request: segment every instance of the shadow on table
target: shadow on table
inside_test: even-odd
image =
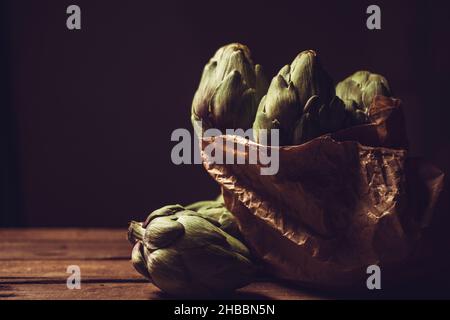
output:
[[[438,273],[432,277],[425,278],[418,278],[411,282],[392,284],[380,290],[369,290],[365,288],[344,291],[340,290],[325,290],[301,287],[288,282],[278,281],[265,282],[269,287],[261,292],[250,292],[261,290],[257,288],[248,291],[250,287],[245,287],[235,292],[228,295],[201,297],[174,297],[161,292],[156,292],[156,299],[169,300],[175,300],[179,299],[188,300],[271,300],[275,299],[278,300],[406,300],[450,299],[450,277],[448,273]],[[276,288],[274,291],[269,288]],[[255,283],[250,286],[259,284]]]
[[[211,296],[203,297],[194,297],[196,298],[188,297],[177,297],[161,292],[155,293],[157,299],[166,300],[180,300],[178,299],[187,300],[271,300],[271,297],[266,295],[257,293],[241,292],[238,291],[228,295]]]
[[[310,288],[304,288],[288,282],[278,282],[284,287],[293,290],[299,290],[307,296],[316,297],[321,299],[342,300],[437,300],[450,300],[450,272],[437,272],[435,275],[426,277],[419,277],[408,282],[391,283],[386,285],[379,290],[369,290],[366,288],[359,288],[352,290],[335,290],[329,289],[325,290]]]

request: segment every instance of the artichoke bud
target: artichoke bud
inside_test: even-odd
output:
[[[270,85],[266,96],[261,100],[253,127],[254,140],[260,143],[260,129],[266,129],[269,131],[272,129],[278,129],[280,137],[280,145],[290,144],[292,139],[292,134],[296,120],[301,116],[301,110],[299,107],[299,101],[293,83],[288,84],[283,76],[280,74],[274,77]]]
[[[260,142],[259,132],[263,129],[270,130],[275,129],[279,129],[280,145],[289,145],[296,144],[300,141],[306,142],[307,137],[315,137],[320,134],[319,111],[321,106],[329,104],[334,96],[334,86],[332,80],[322,66],[315,51],[311,50],[300,52],[291,64],[283,67],[279,72],[277,76],[273,78],[267,93],[260,102],[253,127],[254,138],[256,142]]]
[[[156,211],[158,216],[151,218],[145,228],[141,223],[131,222],[129,233],[136,242],[132,254],[132,261],[137,271],[149,279],[162,290],[170,294],[176,295],[203,296],[224,293],[241,287],[252,281],[256,273],[256,267],[252,262],[249,250],[243,243],[203,217],[208,215],[210,210],[214,212],[210,214],[223,223],[224,208],[219,216],[218,212],[221,203],[214,201],[191,204],[190,209],[196,209],[199,213],[188,209],[169,211],[181,206],[168,206]],[[161,215],[162,211],[168,215]]]
[[[267,89],[267,82],[259,65],[254,65],[248,48],[242,44],[234,43],[220,48],[211,59],[204,69],[199,86],[194,96],[191,112],[191,117],[194,127],[196,127],[196,121],[202,121],[205,129],[212,128],[217,128],[223,132],[227,129],[246,129],[250,128],[253,122],[258,104]]]
[[[332,80],[321,64],[316,52],[312,50],[307,50],[298,54],[297,56],[291,64],[290,69],[290,81],[292,81],[297,91],[301,107],[304,107],[306,103],[311,96],[316,95],[320,98],[322,103],[328,104],[335,95],[334,85]]]
[[[362,111],[367,114],[374,97],[377,95],[391,96],[392,94],[387,81],[382,75],[371,73],[368,71],[358,71],[337,84],[336,89],[336,95],[343,100],[346,106],[350,109],[350,105],[354,104]],[[361,115],[352,114],[354,119],[358,124],[362,119]]]

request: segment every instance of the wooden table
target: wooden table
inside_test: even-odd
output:
[[[161,293],[159,289],[141,277],[134,269],[130,261],[131,246],[126,239],[126,230],[108,229],[0,229],[0,299],[165,299],[170,298]],[[446,268],[441,272],[435,272],[434,278],[427,277],[422,285],[418,286],[418,282],[414,281],[409,284],[403,284],[400,291],[389,292],[385,289],[380,291],[347,296],[328,296],[321,292],[303,290],[275,282],[257,282],[241,289],[231,296],[222,298],[231,299],[273,299],[294,300],[340,298],[450,298],[450,269]],[[71,265],[78,265],[81,271],[81,289],[69,290],[66,285],[68,276],[67,267]]]
[[[156,287],[141,277],[134,269],[129,260],[131,247],[126,238],[126,230],[112,229],[0,229],[0,299],[162,299],[166,298]],[[229,298],[236,299],[301,299],[324,298],[320,295],[310,292],[305,292],[275,283],[263,282],[258,282],[241,289]],[[71,274],[66,273],[68,265],[79,265],[81,272],[81,289],[68,290],[66,283],[67,279]]]

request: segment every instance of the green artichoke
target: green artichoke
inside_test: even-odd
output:
[[[369,108],[375,96],[378,95],[391,96],[391,91],[386,78],[381,75],[372,73],[368,71],[358,71],[337,84],[336,89],[336,94],[345,104],[347,112],[351,115],[352,121],[352,125],[360,124],[368,121],[367,116]]]
[[[344,128],[347,122],[347,115],[345,111],[345,106],[341,99],[335,97],[327,104],[322,103],[318,96],[312,96],[308,101],[303,111],[303,115],[294,130],[293,137],[293,144],[301,144],[323,134],[334,132]]]
[[[151,213],[144,223],[131,221],[128,233],[129,240],[134,244],[132,254],[132,262],[138,272],[150,280],[163,291],[170,294],[180,296],[201,296],[222,294],[244,286],[254,279],[256,268],[252,262],[249,250],[243,243],[221,229],[219,221],[222,213],[217,220],[217,215],[207,212],[215,207],[213,203],[193,204],[191,207],[199,212],[187,209],[179,205],[166,206]]]
[[[212,128],[216,128],[225,133],[225,129],[242,129],[246,130],[252,127],[257,107],[262,97],[267,90],[267,82],[264,76],[260,65],[254,65],[251,58],[250,51],[245,45],[234,43],[220,48],[210,60],[204,69],[199,86],[193,98],[191,119],[195,129],[198,129],[197,122],[202,121],[204,129]]]
[[[226,209],[225,205],[222,201],[213,200],[209,201],[202,201],[191,204],[186,207],[186,209],[194,211],[200,216],[205,218],[214,220],[213,224],[219,227],[227,233],[236,238],[242,241],[242,237],[240,233],[238,225],[236,220],[232,213]]]
[[[275,128],[279,130],[280,145],[287,145],[300,144],[323,133],[332,131],[341,127],[343,121],[344,106],[335,95],[333,82],[331,78],[322,66],[315,51],[308,50],[300,53],[291,64],[283,67],[273,79],[266,94],[262,99],[259,105],[253,127],[254,141],[260,142],[261,129],[271,130]]]

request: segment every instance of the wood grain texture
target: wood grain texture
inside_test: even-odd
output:
[[[0,229],[0,299],[50,299],[54,300],[69,299],[163,299],[171,298],[161,293],[159,289],[141,277],[134,269],[128,259],[132,248],[126,239],[126,230],[103,229]],[[231,296],[222,298],[233,299],[319,299],[324,297],[315,293],[296,289],[273,282],[257,282],[238,290]],[[76,265],[80,267],[82,280],[80,290],[69,290],[66,285],[66,280],[69,275],[66,271],[69,265]]]
[[[130,247],[126,239],[126,232],[123,230],[115,230],[101,229],[95,230],[89,229],[85,230],[71,229],[41,229],[21,230],[7,229],[0,231],[0,260],[61,260],[74,259],[81,260],[128,259],[130,252]]]

